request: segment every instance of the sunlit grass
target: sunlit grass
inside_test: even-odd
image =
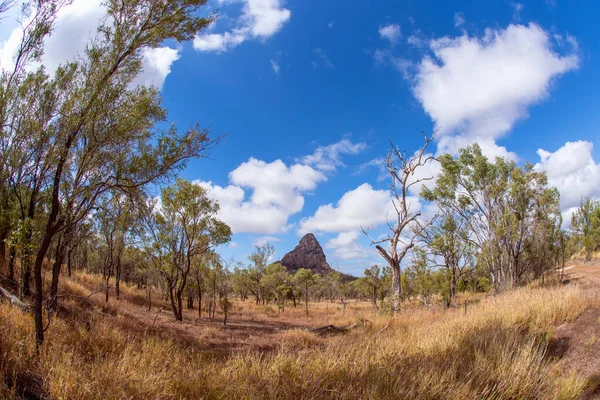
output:
[[[499,296],[486,298],[468,307],[466,316],[462,307],[453,310],[413,308],[404,311],[394,319],[378,315],[368,303],[349,303],[345,309],[339,304],[314,303],[307,318],[302,308],[287,307],[279,316],[268,315],[263,306],[249,302],[236,302],[235,318],[247,318],[259,322],[277,320],[305,326],[354,324],[358,319],[371,321],[367,327],[353,329],[348,334],[324,338],[302,329],[282,331],[276,335],[276,345],[271,352],[241,351],[219,355],[148,333],[141,329],[128,329],[113,323],[109,317],[92,309],[86,314],[56,318],[47,333],[47,341],[40,355],[35,354],[32,316],[5,304],[0,306],[0,339],[1,369],[5,383],[16,382],[11,378],[26,372],[44,379],[46,391],[54,398],[75,399],[137,398],[168,399],[191,398],[276,398],[280,399],[335,398],[477,399],[482,398],[558,399],[579,398],[587,383],[576,377],[562,377],[557,362],[545,356],[546,346],[556,326],[572,321],[595,302],[574,286],[544,288],[524,288]],[[66,280],[65,289],[82,296],[87,293],[78,282]],[[205,328],[201,341],[217,336],[220,328],[213,326]],[[77,279],[91,286],[96,278],[79,275]],[[126,288],[124,298],[137,295],[135,288]],[[78,307],[77,299],[65,299],[66,306]],[[5,397],[8,389],[1,388],[0,393]],[[114,306],[118,313],[119,303],[115,301]]]

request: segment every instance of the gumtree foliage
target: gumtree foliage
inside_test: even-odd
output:
[[[3,165],[0,178],[14,187],[23,187],[28,199],[27,210],[40,203],[41,192],[48,195],[47,213],[39,216],[43,227],[34,265],[35,291],[34,313],[37,343],[43,343],[42,305],[44,300],[41,267],[55,236],[60,233],[68,241],[78,223],[85,219],[103,194],[110,190],[128,191],[169,178],[190,158],[202,156],[217,143],[219,138],[211,139],[207,130],[194,126],[182,133],[173,125],[164,131],[156,129],[156,124],[165,121],[166,115],[160,104],[159,92],[154,88],[133,87],[132,81],[141,73],[143,50],[161,45],[166,40],[184,41],[192,39],[197,32],[207,27],[213,19],[198,16],[206,0],[106,0],[106,11],[95,36],[88,42],[85,53],[75,60],[59,67],[51,78],[42,69],[27,73],[31,61],[39,60],[44,39],[51,30],[58,10],[69,1],[47,1],[34,2],[15,59],[15,71],[2,73],[0,99],[0,120],[2,128],[0,155]],[[2,203],[6,194],[0,193]]]
[[[146,231],[143,240],[143,245],[154,267],[166,282],[173,312],[176,320],[181,321],[183,317],[183,296],[192,268],[199,258],[209,255],[216,246],[226,243],[230,240],[231,230],[227,225],[216,218],[219,208],[218,203],[208,198],[205,189],[186,180],[178,179],[174,185],[164,188],[161,193],[161,209],[152,206],[151,212],[145,216]]]
[[[475,250],[473,244],[469,238],[469,234],[467,221],[458,213],[447,207],[438,207],[439,218],[427,229],[422,233],[423,241],[427,246],[423,249],[431,256],[430,264],[435,267],[440,267],[446,269],[448,295],[446,298],[446,306],[450,307],[455,300],[458,289],[458,283],[465,269],[475,264],[474,256]],[[428,196],[427,189],[425,189],[424,198]]]
[[[268,260],[275,254],[275,247],[268,243],[266,243],[255,245],[255,249],[253,252],[248,258],[252,263],[249,269],[249,276],[252,282],[250,290],[255,297],[256,303],[262,302],[263,305],[266,302],[264,288],[261,282],[268,264]]]
[[[305,306],[305,312],[308,317],[308,309],[309,293],[312,287],[316,285],[319,279],[319,275],[313,274],[310,270],[303,268],[299,268],[294,275],[293,280],[297,286],[301,289],[304,296]]]
[[[580,206],[575,212],[572,217],[571,224],[571,228],[580,247],[584,247],[586,252],[586,259],[590,260],[594,251],[598,250],[600,247],[600,202],[589,199],[582,200]]]
[[[531,163],[519,168],[515,163],[499,157],[492,163],[483,155],[479,146],[475,144],[461,150],[457,159],[448,154],[439,158],[443,170],[438,178],[434,189],[423,188],[423,197],[427,200],[437,202],[440,208],[452,213],[465,222],[468,233],[467,237],[477,251],[478,260],[485,266],[494,285],[497,290],[508,289],[525,281],[531,277],[534,271],[532,245],[535,241],[535,236],[541,232],[557,232],[560,224],[559,197],[556,189],[548,187],[545,173],[535,172]],[[554,251],[554,234],[551,243],[537,243],[539,251],[547,255]],[[552,264],[547,264],[542,267],[548,269]]]

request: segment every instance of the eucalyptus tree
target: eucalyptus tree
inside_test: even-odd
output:
[[[151,211],[145,215],[146,232],[143,238],[143,246],[155,268],[165,281],[175,319],[179,321],[183,320],[183,295],[191,272],[196,260],[200,257],[206,256],[213,251],[216,246],[226,243],[230,240],[231,230],[227,225],[216,218],[219,208],[218,203],[209,199],[204,188],[183,179],[178,179],[174,185],[164,188],[161,192],[161,208],[151,205]]]
[[[106,0],[105,5],[106,14],[99,24],[96,35],[90,39],[84,53],[75,60],[59,67],[52,78],[45,78],[55,94],[46,106],[48,118],[33,132],[37,135],[49,134],[50,138],[42,165],[48,165],[43,182],[44,191],[48,194],[48,212],[43,215],[43,226],[34,264],[35,297],[34,310],[37,344],[44,341],[43,312],[44,292],[42,276],[42,265],[55,236],[61,232],[68,239],[75,226],[87,217],[101,196],[110,190],[130,191],[166,179],[183,166],[186,159],[202,156],[217,143],[218,139],[211,139],[207,130],[194,126],[182,134],[174,125],[165,130],[156,129],[156,124],[165,121],[166,114],[160,103],[159,91],[154,88],[136,87],[132,84],[142,70],[143,50],[161,45],[166,40],[184,41],[192,39],[199,31],[207,27],[213,19],[198,15],[206,0],[134,0],[130,1]],[[57,1],[35,2],[36,9],[56,10]],[[40,25],[47,33],[52,28],[53,19],[42,16]],[[60,274],[60,267],[52,272]],[[41,44],[35,48],[41,50]]]
[[[274,296],[278,306],[278,311],[285,311],[285,304],[287,297],[291,294],[293,297],[293,286],[292,277],[288,272],[286,267],[279,263],[274,263],[267,266],[264,274],[261,280],[261,285],[269,296]]]
[[[300,268],[295,272],[293,280],[297,286],[301,289],[304,296],[305,307],[305,311],[307,316],[309,315],[308,310],[309,295],[311,290],[319,281],[319,275],[314,273],[308,269]]]
[[[2,210],[0,214],[0,264],[6,264],[7,239],[15,229],[21,230],[20,235],[21,244],[27,249],[27,253],[21,255],[21,294],[29,295],[29,278],[36,248],[32,248],[36,213],[40,204],[40,195],[44,192],[48,172],[50,171],[53,157],[49,150],[53,135],[53,130],[48,128],[50,121],[56,116],[57,96],[60,91],[61,76],[50,82],[43,69],[32,70],[31,63],[39,62],[43,51],[43,42],[50,32],[59,10],[69,1],[49,0],[35,4],[26,3],[23,8],[24,15],[22,27],[22,34],[12,59],[3,59],[0,74],[0,206]],[[5,1],[0,4],[3,12],[15,2]],[[13,247],[10,251],[12,261],[16,251]]]
[[[381,269],[378,265],[374,265],[364,270],[364,276],[362,279],[362,281],[370,295],[371,301],[374,307],[377,307],[378,294],[382,288]]]
[[[118,300],[120,293],[120,286],[122,267],[123,255],[127,245],[131,243],[131,228],[134,222],[135,210],[135,200],[117,192],[102,201],[99,206],[94,218],[97,222],[97,230],[103,242],[104,253],[103,257],[103,275],[105,286],[105,301],[108,302],[109,298],[109,284],[113,274],[115,277],[115,294]]]
[[[588,198],[581,200],[581,203],[572,216],[571,224],[571,228],[581,248],[585,248],[586,259],[590,260],[594,251],[600,248],[600,202]]]
[[[509,289],[521,283],[530,273],[532,264],[526,262],[526,254],[536,233],[543,226],[549,229],[556,229],[560,216],[558,205],[559,197],[556,189],[548,187],[546,174],[534,170],[531,163],[519,168],[514,162],[498,157],[492,163],[483,155],[479,146],[476,144],[460,150],[459,156],[455,158],[448,154],[439,158],[442,170],[437,179],[434,189],[424,189],[425,199],[437,202],[440,209],[445,210],[445,215],[453,215],[454,220],[466,223],[461,229],[466,229],[468,233],[460,235],[470,241],[477,253],[477,258],[485,267],[495,288],[499,290]],[[542,250],[547,253],[552,251],[551,244],[542,244]]]
[[[426,245],[425,250],[432,256],[429,261],[432,266],[444,268],[446,271],[448,290],[448,295],[446,299],[446,306],[449,308],[456,299],[458,288],[458,283],[466,269],[475,264],[475,249],[469,237],[469,232],[467,228],[467,221],[458,214],[453,212],[451,208],[440,207],[439,211],[441,215],[431,226],[422,233],[423,242]],[[426,187],[423,192],[424,199],[431,198]]]
[[[250,277],[253,283],[251,290],[255,297],[257,306],[261,302],[265,305],[265,298],[264,289],[261,282],[268,264],[269,259],[275,254],[275,247],[267,243],[263,243],[261,244],[255,245],[255,249],[248,258],[252,263],[249,272]]]
[[[392,203],[396,213],[392,221],[388,223],[389,233],[382,238],[372,238],[364,228],[363,231],[371,240],[380,254],[386,261],[392,270],[392,311],[394,315],[399,312],[402,295],[401,274],[401,265],[403,260],[408,253],[417,243],[423,230],[433,221],[423,219],[420,211],[415,211],[415,205],[411,203],[409,192],[418,185],[433,178],[428,176],[422,177],[416,173],[429,163],[434,161],[433,156],[426,153],[427,149],[433,137],[425,137],[425,144],[411,156],[392,144],[387,156],[385,164],[391,179],[391,187]]]

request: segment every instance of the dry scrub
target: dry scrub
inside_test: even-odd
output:
[[[560,377],[560,362],[546,351],[556,326],[572,321],[594,302],[575,286],[548,288],[524,288],[501,296],[488,298],[469,308],[466,316],[461,308],[450,311],[421,309],[405,312],[394,320],[372,314],[367,316],[372,323],[368,329],[355,329],[348,334],[329,338],[321,338],[302,330],[291,330],[277,335],[278,345],[275,350],[235,352],[227,355],[201,351],[193,345],[184,345],[154,334],[148,330],[128,330],[111,322],[111,318],[96,311],[56,318],[48,332],[48,339],[39,358],[35,355],[32,317],[6,304],[0,305],[0,331],[1,377],[9,389],[0,387],[0,396],[6,396],[29,380],[44,381],[43,389],[53,398],[76,399],[92,399],[265,398],[292,399],[325,398],[475,399],[484,398],[557,399],[578,398],[584,389],[584,382],[576,377]],[[320,317],[329,320],[347,320],[334,306]],[[79,305],[74,300],[65,300],[67,307]],[[255,318],[273,318],[260,315]]]

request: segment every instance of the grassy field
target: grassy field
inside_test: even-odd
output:
[[[251,302],[236,302],[227,328],[220,322],[197,317],[197,310],[187,310],[183,323],[175,323],[164,300],[154,300],[153,310],[147,311],[146,293],[129,286],[122,289],[122,299],[103,306],[102,293],[86,298],[101,282],[94,275],[80,275],[63,283],[62,307],[47,332],[47,341],[40,355],[35,354],[33,323],[30,315],[6,304],[0,305],[0,374],[7,385],[1,389],[0,397],[12,397],[26,384],[57,399],[99,399],[262,398],[285,399],[329,398],[333,399],[376,398],[421,399],[577,399],[586,387],[586,380],[564,374],[559,357],[552,353],[552,343],[557,326],[573,321],[588,308],[597,306],[597,301],[575,285],[524,288],[498,296],[490,296],[468,307],[466,315],[463,308],[448,310],[411,306],[394,319],[380,315],[367,303],[350,302],[345,309],[340,303],[313,303],[306,318],[303,307],[287,308],[282,314]],[[321,338],[305,328],[331,324],[342,325],[360,324],[346,334]]]

